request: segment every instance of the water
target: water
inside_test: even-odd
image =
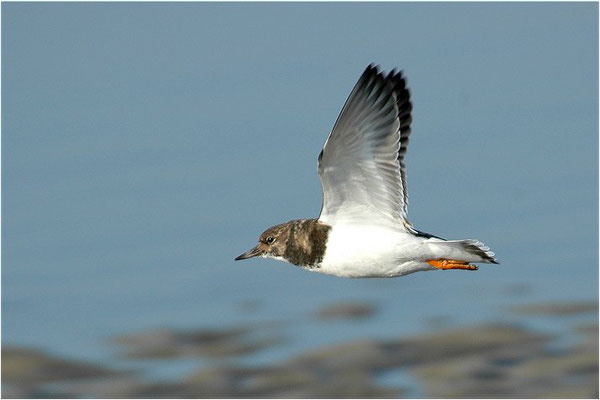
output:
[[[117,4],[9,4],[2,4],[2,344],[38,347],[59,355],[126,367],[143,365],[149,377],[172,377],[211,362],[203,360],[143,362],[120,359],[110,337],[162,327],[177,328],[231,327],[248,323],[284,322],[279,331],[289,341],[241,359],[241,363],[266,364],[309,349],[357,339],[395,337],[434,330],[437,322],[452,327],[496,321],[513,322],[551,331],[562,329],[556,319],[521,317],[505,311],[510,305],[533,302],[598,301],[598,101],[597,4]],[[414,124],[408,155],[409,217],[417,228],[448,238],[478,238],[495,250],[501,266],[482,266],[477,273],[455,271],[421,273],[398,279],[349,280],[315,274],[271,260],[232,261],[235,256],[251,247],[264,228],[286,220],[317,216],[321,200],[315,160],[348,93],[366,65],[374,60],[385,68],[400,67],[406,71],[413,96]],[[375,304],[378,313],[362,321],[320,322],[310,316],[324,305],[348,301]],[[250,312],[242,306],[249,302],[257,304]]]

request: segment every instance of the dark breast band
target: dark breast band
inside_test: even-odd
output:
[[[325,253],[328,236],[331,227],[314,219],[305,219],[303,220],[296,220],[288,222],[290,230],[285,249],[284,256],[289,262],[302,267],[311,268],[318,268],[323,259]]]

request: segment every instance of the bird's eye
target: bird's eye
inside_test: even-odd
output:
[[[275,240],[275,238],[271,236],[270,236],[266,238],[265,242],[268,244],[272,244]]]

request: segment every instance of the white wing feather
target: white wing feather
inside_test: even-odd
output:
[[[338,223],[347,224],[367,224],[415,232],[407,219],[407,206],[408,200],[404,159],[410,133],[411,113],[412,107],[408,90],[401,72],[392,71],[386,76],[379,72],[376,66],[369,65],[350,94],[319,157],[318,168],[323,190],[323,203],[319,220],[331,225]]]

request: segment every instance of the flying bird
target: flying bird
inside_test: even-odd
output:
[[[258,256],[290,262],[307,270],[342,277],[362,278],[373,277],[396,277],[427,270],[478,270],[472,263],[498,263],[490,249],[478,240],[447,240],[415,229],[407,218],[408,199],[405,160],[412,120],[412,103],[403,72],[393,70],[386,75],[372,64],[367,67],[349,95],[327,140],[318,157],[318,172],[321,179],[323,194],[322,208],[318,218],[293,220],[271,227],[262,233],[255,247],[234,259],[241,260]]]

